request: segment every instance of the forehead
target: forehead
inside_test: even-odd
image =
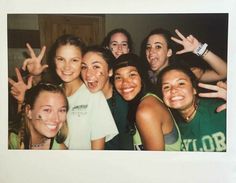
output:
[[[147,43],[148,44],[152,44],[158,42],[167,44],[165,43],[167,43],[165,37],[161,34],[156,34],[152,35],[148,38]]]
[[[106,60],[102,57],[101,53],[97,52],[90,51],[86,53],[83,57],[83,63],[87,64],[91,64],[96,63],[104,64],[108,65],[107,64]]]
[[[116,74],[123,74],[128,73],[134,71],[138,72],[137,68],[133,66],[125,66],[127,67],[122,67],[116,70],[115,73]]]
[[[162,82],[171,81],[175,80],[184,79],[188,81],[190,81],[190,77],[183,72],[184,71],[176,70],[172,70],[168,71],[164,74],[162,78]]]
[[[64,101],[66,100],[64,96],[61,93],[57,92],[42,91],[38,96],[35,102],[35,105],[47,105],[53,103],[58,104],[63,103],[63,106],[66,102]]]
[[[62,45],[58,47],[56,51],[56,55],[65,54],[75,54],[81,56],[82,54],[81,50],[80,48],[73,45],[67,44],[66,45]]]
[[[127,38],[125,34],[120,32],[116,33],[111,36],[111,41],[122,40],[123,41],[127,41]]]

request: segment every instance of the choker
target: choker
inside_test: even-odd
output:
[[[38,148],[43,146],[47,140],[48,138],[46,138],[46,137],[42,139],[41,143],[31,144],[30,147],[33,148]]]

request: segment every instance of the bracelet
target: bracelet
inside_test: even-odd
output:
[[[193,51],[197,56],[202,56],[205,52],[207,48],[208,44],[206,43],[202,44],[201,42],[198,47]]]
[[[203,53],[201,57],[205,57],[209,51],[207,48],[204,53]]]

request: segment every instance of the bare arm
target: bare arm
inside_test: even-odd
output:
[[[91,149],[94,150],[104,150],[105,146],[105,138],[106,137],[94,140],[91,141]]]
[[[220,81],[216,84],[218,85],[213,85],[201,83],[199,83],[199,87],[200,87],[214,91],[217,91],[215,92],[203,93],[199,93],[199,96],[203,97],[212,98],[220,98],[226,101],[227,99],[227,84],[221,81]],[[219,112],[226,109],[226,103],[222,105],[217,108],[216,111]]]
[[[164,137],[162,128],[162,124],[163,110],[161,106],[160,107],[154,98],[153,100],[154,97],[147,99],[143,99],[147,101],[142,101],[139,106],[136,115],[136,122],[137,128],[140,134],[141,139],[145,150],[157,150],[161,151],[165,149]]]
[[[17,101],[18,105],[18,112],[20,112],[22,104],[23,104],[26,90],[30,89],[32,86],[32,76],[29,77],[27,81],[27,85],[24,81],[22,77],[18,68],[15,68],[15,70],[17,77],[17,81],[15,81],[10,78],[8,78],[8,81],[11,86],[11,90],[10,92]]]
[[[207,51],[202,57],[211,67],[212,68],[211,70],[207,70],[201,74],[202,75],[197,76],[200,80],[201,81],[208,82],[217,81],[223,79],[225,79],[227,75],[227,65],[225,61],[216,55],[212,52],[211,51]],[[183,47],[183,49],[175,53],[177,54],[181,54],[189,52],[191,52],[195,53],[195,51],[200,44],[201,44],[194,36],[190,35],[186,37],[185,37],[176,29],[175,31],[177,35],[178,35],[180,39],[179,39],[172,37],[171,39],[175,42],[182,45]]]

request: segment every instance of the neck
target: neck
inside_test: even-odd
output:
[[[169,61],[168,58],[165,62],[165,64],[157,70],[156,71],[152,71],[155,72],[157,74],[159,74],[161,70],[168,66],[169,65]]]
[[[30,145],[29,146],[30,149],[36,149],[34,148],[41,149],[48,149],[49,147],[50,138],[46,138],[48,137],[42,135],[35,130],[33,126],[32,128],[31,124],[29,127],[30,129],[31,138],[29,142]]]
[[[186,122],[190,122],[195,116],[196,115],[197,107],[198,107],[196,102],[192,102],[194,103],[189,107],[188,108],[181,111],[180,110],[181,115],[185,120]]]
[[[108,99],[112,97],[113,90],[113,86],[112,85],[108,80],[102,90],[103,93],[106,99]]]
[[[65,83],[63,83],[63,88],[66,95],[68,97],[74,94],[77,89],[80,88],[80,87],[83,83],[81,79],[79,79],[79,78],[71,82]]]

